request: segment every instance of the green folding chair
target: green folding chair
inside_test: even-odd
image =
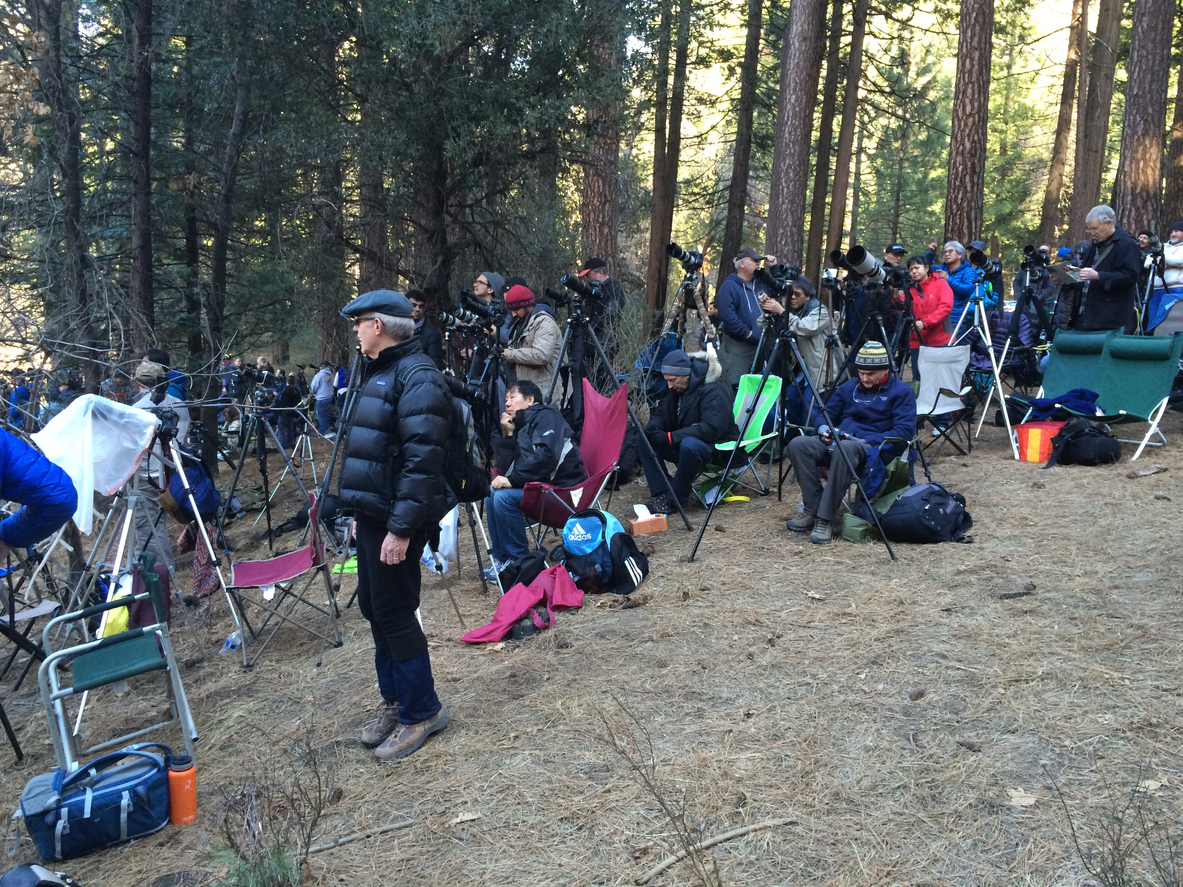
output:
[[[1183,352],[1183,333],[1163,337],[1127,335],[1109,331],[1106,335],[1104,351],[1097,370],[1094,389],[1098,394],[1097,405],[1102,414],[1073,413],[1109,425],[1148,423],[1149,427],[1144,437],[1126,441],[1140,444],[1130,461],[1136,460],[1147,445],[1162,446],[1166,441],[1159,424],[1168,404],[1174,381],[1180,369],[1180,357]],[[1159,441],[1150,440],[1156,434]]]
[[[1074,389],[1087,389],[1098,393],[1098,375],[1109,332],[1080,332],[1063,330],[1057,333],[1049,348],[1049,358],[1036,398],[1053,397],[1065,394]],[[1012,394],[1007,396],[1007,400],[1027,410],[1026,420],[1030,414],[1030,400],[1022,395]]]
[[[764,428],[779,402],[783,382],[781,377],[769,374],[761,390],[762,375],[750,374],[741,377],[733,407],[734,419],[743,436],[741,440],[723,442],[715,445],[718,461],[725,464],[738,444],[744,454],[736,454],[735,461],[745,460],[743,465],[733,465],[730,474],[724,478],[723,469],[712,475],[706,475],[695,491],[701,501],[708,506],[717,495],[728,496],[736,485],[765,496],[771,485],[772,459],[769,459],[767,477],[761,480],[755,462],[772,444],[779,434],[775,420],[771,431],[765,433]],[[754,482],[748,483],[741,479],[750,471]]]

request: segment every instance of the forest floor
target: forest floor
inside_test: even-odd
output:
[[[986,427],[971,457],[938,458],[933,477],[965,496],[974,519],[973,544],[898,547],[892,563],[881,544],[815,546],[783,528],[799,498],[791,477],[784,494],[719,508],[694,564],[686,561],[694,537],[677,526],[651,538],[651,572],[628,610],[613,596],[591,597],[547,632],[521,642],[467,646],[441,579],[425,574],[423,613],[439,694],[451,713],[451,726],[402,763],[378,764],[356,736],[379,707],[368,627],[355,606],[342,611],[340,649],[285,627],[252,670],[217,652],[232,627],[225,600],[215,596],[171,631],[198,728],[198,822],[57,866],[88,886],[215,884],[231,869],[223,818],[241,835],[241,788],[258,785],[264,843],[302,809],[300,800],[265,796],[320,775],[326,796],[314,843],[410,819],[409,826],[311,855],[304,877],[307,884],[628,885],[677,848],[676,816],[696,840],[776,819],[788,821],[716,845],[702,859],[728,884],[1092,884],[1072,837],[1098,866],[1123,809],[1127,842],[1142,827],[1177,826],[1183,786],[1179,503],[1183,503],[1183,416],[1170,412],[1164,426],[1172,444],[1108,467],[1043,469],[1011,460],[1002,430]],[[0,799],[15,809],[24,782],[54,765],[34,680],[3,699],[29,757],[16,766],[1,742]],[[159,681],[133,680],[132,694],[92,696],[85,731],[92,739],[117,722],[154,718],[163,702]],[[483,596],[464,535],[454,592],[469,629],[491,618],[497,600]],[[685,860],[654,879],[668,885],[706,884]],[[614,494],[611,510],[624,517],[645,492],[637,482]],[[240,555],[249,553],[252,516],[232,529]],[[296,489],[288,480],[277,521],[294,511]],[[1129,473],[1157,464],[1169,470],[1139,478]],[[343,608],[355,584],[347,575],[339,596]],[[1174,838],[1151,837],[1157,851],[1180,842]],[[27,839],[15,858],[32,860]]]

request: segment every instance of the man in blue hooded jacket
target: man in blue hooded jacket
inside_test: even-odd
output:
[[[769,295],[769,288],[755,276],[762,258],[769,265],[777,264],[774,256],[761,256],[753,247],[744,247],[734,259],[735,272],[726,279],[717,291],[714,302],[718,312],[718,325],[720,336],[719,358],[723,369],[723,378],[734,391],[738,386],[740,377],[750,371],[760,339],[761,297]]]

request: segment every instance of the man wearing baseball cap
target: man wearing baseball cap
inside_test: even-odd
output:
[[[884,263],[902,267],[904,258],[907,252],[904,246],[898,243],[893,243],[884,248]]]
[[[519,284],[510,288],[505,297],[506,306],[514,320],[508,334],[508,344],[503,354],[503,360],[507,369],[507,385],[521,380],[534,382],[543,392],[547,391],[559,359],[562,346],[562,335],[554,315],[546,311],[537,310],[534,293],[526,286]]]
[[[810,534],[810,542],[826,545],[833,540],[840,505],[855,477],[851,470],[866,478],[868,496],[872,495],[883,468],[905,448],[916,434],[916,400],[911,386],[892,376],[888,352],[882,343],[873,340],[865,343],[857,354],[855,364],[859,378],[846,381],[835,390],[826,403],[827,418],[834,425],[820,424],[816,436],[792,438],[789,445],[789,456],[802,491],[804,511],[801,517],[787,521],[788,530]],[[828,465],[828,478],[823,482],[821,471]],[[887,442],[887,438],[898,438],[906,443]]]
[[[742,375],[750,372],[755,358],[760,336],[759,322],[763,314],[760,304],[761,297],[769,294],[769,288],[755,276],[761,260],[770,265],[776,264],[776,257],[761,255],[754,247],[744,247],[733,259],[735,272],[727,277],[716,293],[714,303],[718,311],[718,324],[720,335],[719,359],[722,365],[724,381],[735,390]]]
[[[421,350],[409,299],[394,290],[377,290],[353,300],[341,312],[352,321],[362,355],[358,398],[342,446],[343,458],[339,479],[339,504],[343,512],[353,514],[358,566],[357,596],[361,612],[371,625],[379,690],[384,702],[381,716],[362,730],[361,741],[380,762],[401,758],[414,753],[430,735],[447,727],[450,718],[435,692],[426,636],[415,614],[420,602],[420,557],[431,535],[438,543],[438,524],[451,505],[444,475],[452,413],[451,395],[441,372]]]
[[[591,325],[608,356],[613,357],[617,347],[616,330],[625,304],[625,293],[620,281],[609,275],[607,262],[601,257],[592,257],[584,262],[579,276],[596,287],[596,298],[585,301],[583,307]]]

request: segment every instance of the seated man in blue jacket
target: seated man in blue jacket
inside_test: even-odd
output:
[[[0,522],[0,566],[4,565],[9,549],[24,549],[51,536],[70,519],[77,507],[77,493],[69,476],[59,467],[26,443],[6,431],[0,431],[0,498],[22,504],[20,510]]]
[[[507,566],[529,552],[525,518],[520,509],[524,486],[530,482],[543,482],[559,487],[575,486],[585,480],[587,475],[572,432],[557,405],[543,403],[543,393],[533,381],[520,380],[506,389],[505,410],[501,420],[501,434],[494,433],[493,445],[498,474],[491,483],[492,492],[484,502],[494,563],[485,577],[492,579]]]
[[[739,430],[734,420],[731,394],[718,380],[722,371],[717,362],[689,356],[684,351],[674,350],[665,356],[661,369],[668,386],[653,410],[645,434],[656,455],[656,461],[643,446],[638,451],[652,498],[647,505],[652,513],[669,513],[676,505],[667,499],[666,480],[680,504],[685,505],[694,482],[704,465],[713,461],[725,462],[727,457],[720,458],[714,444],[738,439]],[[668,461],[677,464],[676,473],[670,479],[663,465]]]
[[[792,438],[789,445],[789,456],[802,491],[805,514],[786,523],[793,532],[811,532],[810,542],[827,545],[832,540],[839,507],[855,477],[838,449],[847,456],[856,473],[863,474],[865,468],[888,464],[898,453],[883,445],[886,438],[913,439],[916,431],[916,400],[911,386],[892,376],[887,350],[881,342],[869,341],[857,352],[855,363],[859,378],[846,381],[836,389],[827,402],[826,411],[833,426],[819,425],[816,436]],[[821,472],[822,466],[829,466],[829,478],[823,483]]]

